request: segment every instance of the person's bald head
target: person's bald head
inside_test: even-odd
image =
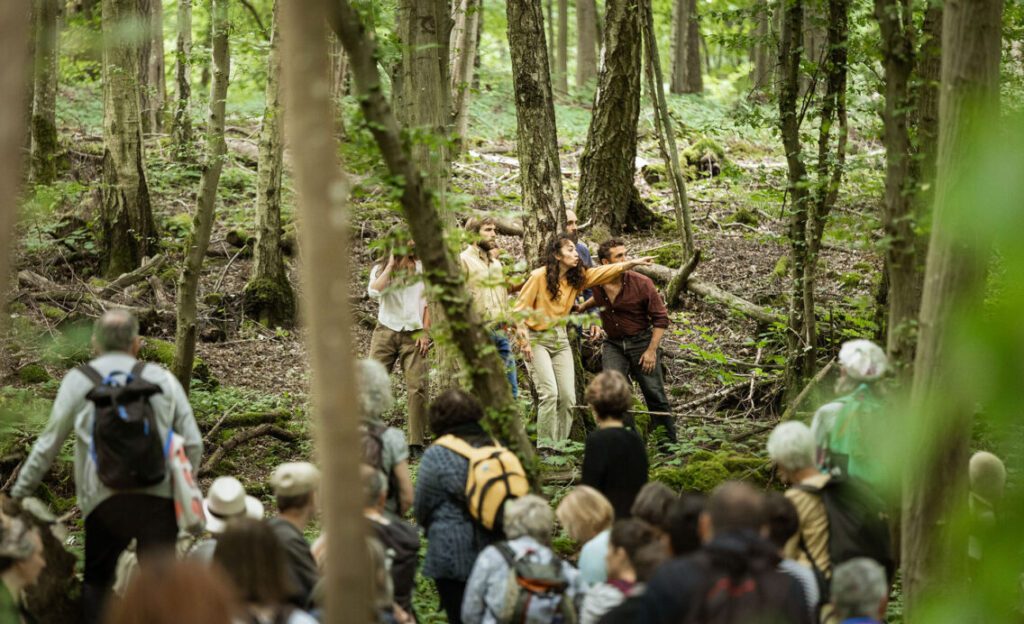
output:
[[[763,494],[747,483],[736,481],[729,481],[715,488],[708,500],[701,522],[701,532],[706,542],[714,535],[734,531],[745,531],[762,532],[765,526],[765,503]]]
[[[96,351],[101,354],[111,352],[124,352],[136,356],[141,346],[141,340],[139,336],[139,326],[138,321],[132,313],[124,309],[110,309],[104,313],[94,325],[93,338],[93,345]]]

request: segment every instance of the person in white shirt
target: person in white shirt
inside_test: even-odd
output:
[[[400,361],[408,391],[408,431],[411,453],[422,453],[426,428],[427,376],[427,355],[430,345],[429,336],[430,318],[425,295],[425,286],[422,280],[422,265],[415,256],[413,241],[409,240],[404,245],[392,247],[385,262],[376,264],[371,270],[367,292],[370,297],[379,300],[378,323],[372,335],[369,357],[380,362],[390,371],[396,362]]]

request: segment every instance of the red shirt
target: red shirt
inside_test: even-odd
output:
[[[610,301],[604,286],[593,286],[593,297],[598,307],[604,330],[610,338],[621,339],[639,334],[652,327],[668,329],[669,321],[667,309],[651,278],[629,270],[622,274],[622,286],[619,294],[614,303]]]

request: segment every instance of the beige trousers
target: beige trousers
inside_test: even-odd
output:
[[[544,332],[531,332],[530,340],[533,357],[527,364],[538,395],[538,410],[537,433],[538,447],[551,447],[551,441],[568,440],[572,423],[572,411],[575,404],[575,376],[573,356],[564,325]]]
[[[422,355],[417,347],[414,335],[418,332],[410,331],[396,331],[379,324],[374,330],[371,339],[369,357],[382,363],[389,372],[396,362],[400,361],[408,392],[408,432],[409,444],[423,445],[426,431],[426,406],[428,394],[428,373],[426,356]]]

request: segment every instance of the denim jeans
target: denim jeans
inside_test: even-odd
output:
[[[505,365],[508,379],[511,387],[513,398],[518,399],[518,383],[516,366],[516,362],[512,353],[511,345],[508,337],[503,331],[497,330],[491,330],[490,335],[492,340],[495,345],[500,356]]]
[[[602,365],[605,370],[617,370],[639,385],[649,411],[669,413],[671,409],[664,386],[661,348],[658,349],[656,365],[652,372],[646,374],[640,366],[640,358],[650,345],[652,331],[649,329],[642,333],[621,339],[605,338],[602,350]],[[667,437],[671,442],[676,442],[675,424],[672,416],[658,415],[652,414],[650,418],[652,430],[663,426]]]

